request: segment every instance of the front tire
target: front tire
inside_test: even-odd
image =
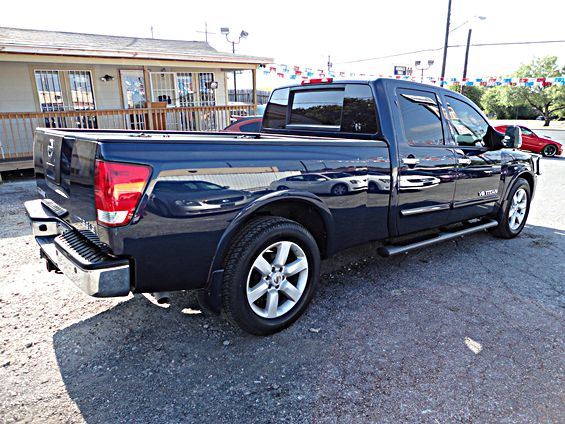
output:
[[[223,310],[228,320],[245,331],[257,335],[269,335],[286,328],[299,318],[306,309],[315,291],[319,279],[320,267],[320,255],[318,247],[312,235],[301,225],[293,221],[279,217],[262,217],[253,220],[246,225],[234,240],[226,257],[222,297]]]
[[[344,195],[348,193],[348,189],[347,185],[343,184],[344,183],[341,183],[334,185],[331,190],[331,194],[337,196],[339,196]]]
[[[531,189],[529,184],[524,178],[518,178],[513,185],[506,200],[500,210],[497,218],[499,225],[493,229],[493,234],[498,237],[509,239],[519,235],[526,223],[529,212],[531,200]]]
[[[542,151],[542,155],[546,157],[552,157],[556,155],[558,150],[556,146],[552,144],[549,144],[545,146]]]

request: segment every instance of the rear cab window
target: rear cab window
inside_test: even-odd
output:
[[[437,97],[434,93],[421,90],[407,89],[397,89],[397,96],[405,140],[407,144],[414,146],[436,146],[444,144],[444,139],[442,122],[439,105]]]
[[[376,134],[378,130],[376,107],[372,91],[368,84],[353,84],[349,83],[324,86],[300,87],[293,89],[285,88],[274,91],[264,115],[263,128],[269,130],[316,132],[348,134]]]

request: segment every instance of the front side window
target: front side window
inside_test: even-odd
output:
[[[398,89],[397,95],[406,142],[411,145],[420,146],[431,146],[443,144],[443,134],[441,118],[437,99],[434,93],[424,91],[407,89]]]
[[[489,125],[485,119],[472,107],[468,104],[458,99],[446,95],[447,107],[449,116],[450,128],[451,134],[458,145],[463,146],[485,146],[484,139],[488,131]]]
[[[524,127],[520,127],[521,130],[523,135],[530,136],[534,136],[535,134],[529,129]]]

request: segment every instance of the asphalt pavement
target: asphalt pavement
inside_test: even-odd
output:
[[[486,231],[389,259],[378,258],[375,245],[360,246],[326,261],[321,286],[306,314],[292,327],[271,337],[259,338],[240,333],[221,320],[201,314],[191,294],[174,294],[170,308],[158,307],[142,296],[103,300],[86,297],[61,275],[45,273],[22,208],[22,201],[36,197],[32,181],[0,184],[0,422],[155,423],[495,423],[565,423],[565,345],[564,341],[565,221],[565,158],[542,159],[542,174],[524,234],[513,240],[495,239]]]

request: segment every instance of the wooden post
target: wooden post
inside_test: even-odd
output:
[[[254,109],[254,113],[257,113],[257,68],[253,68],[255,69],[252,69],[252,81],[253,87],[252,96],[252,100]]]

